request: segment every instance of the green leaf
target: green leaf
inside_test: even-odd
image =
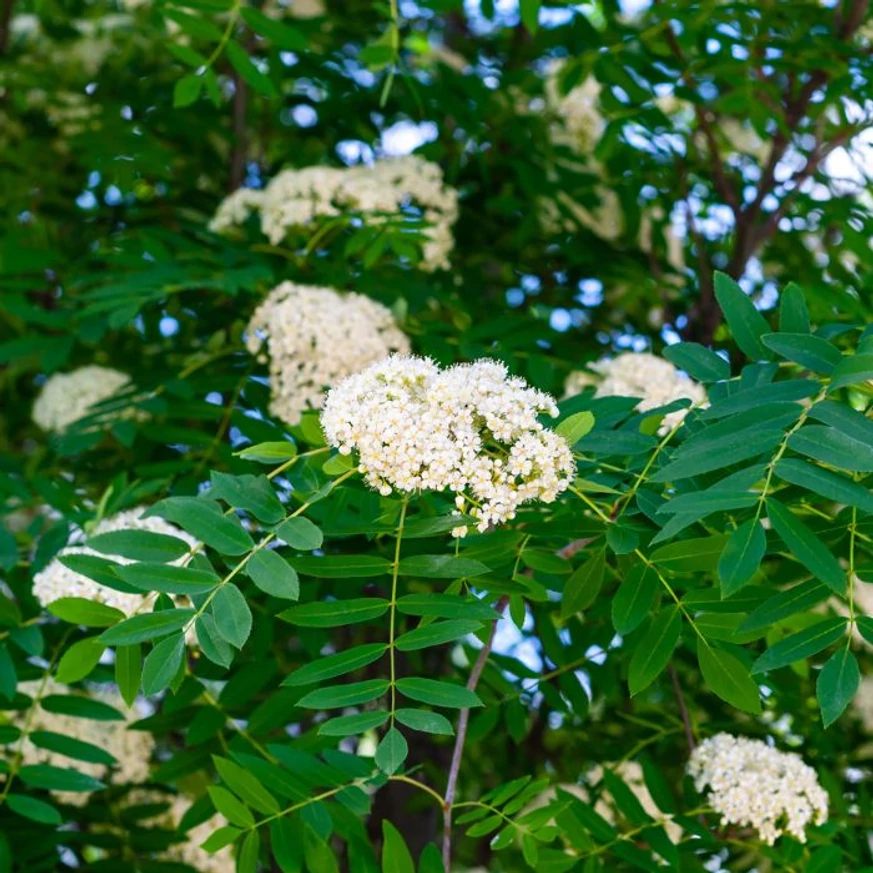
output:
[[[280,811],[280,807],[270,792],[266,790],[255,776],[234,762],[213,754],[212,759],[221,778],[237,796],[249,806],[266,815],[274,815]]]
[[[245,829],[255,826],[255,819],[250,810],[224,787],[211,785],[206,788],[216,810],[227,819],[229,823]]]
[[[539,15],[541,0],[520,0],[519,4],[522,23],[527,31],[531,34],[536,34],[538,29]]]
[[[439,850],[434,843],[428,843],[424,848],[419,858],[419,864],[418,873],[446,873]]]
[[[97,779],[74,770],[46,764],[24,765],[18,772],[19,779],[27,785],[39,789],[79,793],[98,791],[106,787],[104,783]]]
[[[104,644],[94,637],[79,641],[71,646],[60,659],[55,677],[58,682],[69,684],[80,681],[90,674],[97,665],[105,649]]]
[[[90,537],[86,543],[87,547],[104,554],[125,558],[136,561],[169,562],[177,560],[189,552],[190,548],[188,543],[176,537],[144,530],[122,530],[108,532]]]
[[[408,743],[402,734],[395,726],[391,726],[380,741],[375,754],[375,761],[380,770],[388,775],[392,775],[402,766],[408,755]]]
[[[730,379],[730,365],[728,361],[711,350],[699,344],[690,342],[683,342],[665,347],[663,356],[679,368],[685,371],[694,379],[701,382],[714,382]]]
[[[258,830],[250,830],[244,838],[237,859],[237,873],[257,873],[259,864],[260,844],[260,835]]]
[[[859,353],[842,359],[832,372],[832,378],[828,390],[833,391],[841,387],[857,385],[873,379],[873,353]]]
[[[21,816],[40,823],[50,825],[59,825],[62,821],[62,817],[56,808],[47,802],[23,794],[9,793],[6,798],[6,805],[15,813]]]
[[[439,680],[413,677],[400,678],[395,684],[398,691],[407,698],[431,705],[449,708],[467,708],[483,706],[482,702],[476,693],[462,686]]]
[[[250,446],[236,453],[240,457],[244,459],[267,464],[280,463],[294,458],[297,454],[297,448],[295,443],[288,441],[274,441],[272,442],[265,442]]]
[[[699,519],[715,512],[747,508],[755,505],[758,500],[758,495],[747,491],[721,489],[714,487],[703,491],[678,495],[664,504],[658,511],[657,515],[667,515],[681,513]]]
[[[767,548],[766,536],[763,528],[758,519],[754,518],[746,521],[730,534],[720,558],[718,566],[718,572],[723,599],[728,598],[738,591],[751,580],[758,570]]]
[[[302,516],[288,518],[276,527],[276,533],[281,539],[294,549],[308,551],[321,548],[323,541],[323,535],[320,529],[308,519]]]
[[[205,840],[200,845],[205,851],[211,854],[235,842],[242,832],[240,829],[230,826],[225,826],[219,828],[215,831]]]
[[[773,333],[762,336],[762,343],[782,357],[814,372],[829,374],[842,359],[842,355],[837,347],[820,337],[807,333]]]
[[[360,578],[389,573],[392,567],[391,562],[374,555],[331,555],[329,556],[296,556],[290,561],[296,570],[300,573],[318,578]]]
[[[252,624],[252,615],[246,599],[237,586],[231,582],[227,582],[218,589],[212,603],[212,614],[219,632],[225,640],[238,649],[243,647],[251,634]]]
[[[587,608],[594,602],[602,587],[605,570],[605,550],[601,548],[596,551],[587,561],[574,571],[568,579],[564,588],[561,604],[561,617],[565,619]]]
[[[863,511],[873,513],[873,495],[870,490],[843,476],[803,460],[782,458],[775,466],[775,472],[782,480],[809,490],[830,500],[855,506]]]
[[[613,598],[611,608],[613,624],[618,634],[626,634],[636,629],[645,618],[652,606],[659,589],[659,582],[656,574],[652,568],[641,562],[631,568],[622,582]]]
[[[724,701],[741,710],[755,714],[761,713],[760,693],[757,685],[751,677],[747,668],[735,657],[727,652],[699,641],[698,646],[698,659],[702,675],[707,687]]]
[[[450,620],[426,625],[407,632],[398,637],[395,643],[397,649],[401,651],[413,651],[444,644],[462,638],[479,630],[482,626],[481,621],[457,620]]]
[[[134,616],[119,623],[101,634],[99,638],[102,642],[108,645],[127,645],[157,639],[168,635],[184,627],[193,617],[195,613],[193,609],[185,608],[175,608]]]
[[[829,647],[841,639],[846,633],[847,618],[842,617],[824,619],[805,629],[791,635],[772,646],[755,661],[752,667],[752,674],[763,673],[786,666],[808,658]]]
[[[715,296],[736,344],[747,357],[754,361],[772,359],[770,352],[762,343],[761,336],[770,333],[770,327],[766,320],[756,308],[751,300],[743,291],[734,279],[722,272],[716,271],[714,275]]]
[[[74,759],[96,764],[112,766],[118,763],[115,757],[101,747],[86,741],[62,734],[49,731],[37,730],[30,735],[30,739],[36,746]]]
[[[383,711],[367,712],[333,718],[323,723],[319,728],[319,736],[332,736],[343,737],[361,734],[380,727],[388,720],[388,713]]]
[[[367,703],[381,696],[387,692],[390,686],[389,680],[381,679],[373,679],[352,683],[324,687],[308,693],[298,701],[297,706],[310,709],[331,709],[340,708]]]
[[[199,98],[203,84],[203,77],[195,74],[188,74],[175,82],[173,94],[173,108],[182,108],[191,105]]]
[[[788,590],[780,592],[756,607],[740,627],[741,632],[749,632],[769,627],[790,616],[806,611],[830,596],[828,589],[816,580],[812,579],[795,586]]]
[[[137,590],[121,580],[117,574],[117,568],[121,565],[107,559],[88,554],[71,553],[58,555],[58,559],[62,564],[75,572],[95,581],[106,587],[128,593],[133,593]]]
[[[595,422],[593,414],[588,411],[582,411],[569,416],[558,424],[554,429],[557,434],[565,439],[572,446],[593,429]]]
[[[253,554],[246,563],[245,571],[259,589],[267,594],[289,600],[298,600],[300,591],[299,577],[295,569],[275,551],[262,549]]]
[[[766,413],[771,409],[773,404],[781,404],[796,403],[820,392],[820,384],[817,380],[807,379],[793,379],[769,384],[753,384],[712,403],[710,407],[700,414],[701,421],[709,421],[753,410],[762,413],[762,420],[766,420]]]
[[[873,422],[864,415],[845,405],[829,400],[814,404],[808,411],[809,417],[830,425],[852,440],[868,445],[873,443]]]
[[[306,864],[306,870],[310,873],[339,873],[339,868],[334,851],[324,840],[319,837],[311,827],[305,825],[304,834],[304,856]]]
[[[135,588],[146,592],[153,591],[161,593],[185,595],[191,596],[207,592],[216,586],[219,580],[214,573],[189,567],[154,563],[136,563],[138,564],[120,565],[117,570],[118,576]]]
[[[85,598],[73,597],[64,597],[56,600],[49,604],[48,611],[60,619],[69,623],[91,627],[108,627],[125,618],[125,614],[120,610]]]
[[[147,695],[154,695],[168,687],[180,669],[185,648],[184,637],[181,633],[175,636],[171,636],[157,644],[147,656],[143,665],[142,678],[143,693]]]
[[[270,40],[276,47],[299,53],[306,50],[308,46],[306,37],[297,29],[268,17],[257,9],[250,7],[243,7],[241,13],[243,20],[252,30]]]
[[[396,710],[395,717],[397,721],[413,730],[438,735],[450,736],[454,734],[454,730],[450,722],[441,714],[424,710],[401,708]]]
[[[773,498],[767,498],[768,516],[776,532],[797,560],[809,571],[837,594],[844,594],[847,586],[846,577],[837,560],[830,551],[812,531],[798,519],[785,507]]]
[[[500,618],[500,614],[478,598],[438,593],[405,595],[397,600],[397,610],[403,614],[424,617],[445,618],[449,619],[492,620]]]
[[[76,695],[52,695],[47,696],[41,700],[40,704],[42,708],[49,712],[80,718],[102,721],[124,721],[124,715],[113,707],[100,701]]]
[[[387,600],[376,598],[354,598],[346,600],[307,603],[291,607],[278,614],[278,618],[302,627],[316,627],[327,628],[365,622],[378,618],[388,612],[389,604]]]
[[[381,867],[382,873],[415,873],[415,866],[411,855],[401,834],[387,819],[383,819],[382,826],[383,838],[382,862]],[[385,770],[385,772],[393,773],[394,771]]]
[[[242,526],[238,518],[224,515],[216,503],[206,499],[194,497],[172,497],[159,501],[146,513],[146,517],[158,516],[178,525],[202,542],[224,555],[242,555],[252,550],[254,544],[249,534]]]
[[[715,568],[727,541],[727,535],[714,535],[706,537],[687,539],[661,546],[652,552],[650,560],[662,568],[678,573],[687,573],[706,572]]]
[[[265,524],[273,524],[284,518],[285,510],[282,504],[276,496],[268,479],[264,476],[247,474],[234,476],[213,470],[210,475],[211,490],[210,495],[224,501],[230,506],[238,508],[250,513]]]
[[[210,614],[203,614],[196,619],[195,628],[198,642],[203,653],[210,661],[226,668],[231,665],[234,655],[230,646],[219,631],[214,619]]]
[[[315,683],[340,676],[361,668],[379,659],[387,650],[387,645],[383,643],[373,643],[357,646],[346,651],[320,658],[300,668],[286,678],[283,682],[283,686],[297,687]]]
[[[451,555],[416,555],[400,560],[398,573],[403,576],[414,576],[422,578],[453,579],[472,577],[490,572],[489,567],[479,561]]]
[[[741,432],[721,440],[696,445],[693,449],[680,450],[673,461],[669,462],[651,477],[651,481],[656,482],[674,481],[707,473],[753,458],[773,450],[783,439],[782,430],[771,427],[763,427],[752,432]]]
[[[661,611],[654,620],[636,647],[630,660],[628,680],[630,693],[634,696],[649,686],[666,667],[678,642],[682,625],[681,616],[677,607],[670,607]]]
[[[873,472],[873,447],[847,436],[835,428],[821,425],[806,425],[789,437],[788,444],[791,449],[821,462],[847,470],[858,472]]]
[[[809,861],[804,869],[804,873],[841,873],[844,869],[842,862],[842,852],[840,847],[836,845],[827,845],[813,851]]]
[[[779,330],[786,333],[805,334],[810,333],[810,318],[803,292],[796,283],[790,282],[782,291],[780,295],[779,320]]]
[[[224,48],[231,64],[242,80],[252,87],[257,93],[270,97],[278,96],[278,91],[273,81],[259,70],[252,61],[243,47],[231,39]]]
[[[825,664],[819,674],[816,684],[816,693],[821,711],[823,725],[826,729],[841,716],[858,691],[861,676],[859,666],[856,658],[847,645],[838,649]]]

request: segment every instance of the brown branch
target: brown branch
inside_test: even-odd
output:
[[[457,731],[448,777],[443,808],[444,812],[442,850],[443,864],[446,871],[451,870],[452,810],[456,794],[458,778],[463,755],[470,714],[470,709],[460,709]],[[475,691],[493,647],[496,630],[499,619],[494,619],[488,639],[479,653],[470,675],[466,686],[468,690]],[[503,595],[496,605],[496,611],[502,613],[509,601],[509,596]]]
[[[234,85],[233,110],[233,149],[231,157],[229,188],[231,192],[239,188],[245,179],[245,172],[247,157],[247,139],[246,122],[248,102],[248,87],[238,74],[235,74],[233,79]]]
[[[673,664],[671,662],[668,667],[671,678],[681,717],[689,750],[689,753],[694,751],[696,744],[690,719],[677,673]]]
[[[11,31],[10,26],[15,0],[3,0],[2,8],[0,8],[0,55],[4,54],[8,44]]]

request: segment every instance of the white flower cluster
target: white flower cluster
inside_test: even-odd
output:
[[[81,597],[116,608],[128,615],[143,605],[144,594],[122,592],[103,586],[65,566],[56,556],[49,564],[34,577],[33,594],[44,607],[56,600],[65,597]],[[160,518],[155,517],[141,518],[147,507],[137,508],[120,512],[100,521],[91,533],[95,535],[122,530],[141,530],[173,536],[184,541],[193,547],[197,541],[190,534]],[[104,555],[82,545],[72,544],[61,550],[60,555],[80,554],[93,555],[108,558],[120,564],[134,563],[129,559],[118,556]],[[80,533],[75,540],[80,541],[84,538]]]
[[[568,486],[576,468],[568,442],[538,422],[538,414],[558,415],[553,397],[528,386],[523,379],[509,376],[504,364],[486,359],[441,370],[431,360],[414,357],[390,357],[343,381],[328,393],[321,419],[328,442],[345,455],[357,450],[367,482],[381,492],[429,490],[455,492],[458,510],[468,507],[482,533],[492,525],[514,518],[518,506],[533,499],[551,503]],[[468,530],[459,524],[452,535],[463,536]]]
[[[691,755],[687,767],[698,792],[706,791],[709,804],[727,823],[753,827],[767,844],[772,845],[780,835],[787,833],[805,843],[805,828],[811,824],[820,824],[827,820],[828,798],[818,779],[816,772],[796,754],[782,752],[761,741],[719,733],[700,744]]]
[[[595,76],[588,76],[579,84],[569,90],[566,94],[562,93],[560,82],[565,61],[559,60],[552,63],[548,70],[545,85],[546,105],[559,121],[551,129],[551,137],[556,144],[563,145],[582,155],[591,155],[605,130],[606,124],[599,105],[601,87]]]
[[[575,371],[568,376],[565,386],[566,396],[573,396],[592,384],[596,386],[595,396],[622,396],[642,398],[637,408],[643,411],[665,405],[679,399],[688,398],[695,406],[706,402],[706,392],[702,386],[681,373],[671,362],[649,353],[634,353],[628,352],[590,364],[591,373],[584,371]],[[683,421],[688,409],[673,411],[665,416],[658,430],[662,436]]]
[[[61,432],[74,422],[89,414],[95,405],[110,398],[130,383],[129,376],[117,370],[96,365],[88,365],[66,373],[54,374],[47,380],[34,404],[32,413],[33,421],[42,429],[49,432]]]
[[[380,160],[371,166],[361,165],[345,168],[317,166],[286,170],[278,174],[262,192],[244,188],[233,193],[221,203],[209,227],[215,232],[223,232],[242,223],[254,212],[260,215],[261,229],[273,245],[279,244],[291,229],[309,225],[318,219],[335,217],[347,212],[362,213],[371,224],[384,221],[386,216],[418,215],[429,225],[421,231],[424,238],[421,269],[431,270],[448,267],[453,244],[452,227],[458,215],[458,196],[456,191],[445,184],[441,167],[414,155]]]
[[[343,294],[331,288],[301,285],[286,281],[275,288],[255,311],[248,325],[247,348],[256,355],[265,347],[269,356],[272,395],[270,407],[273,414],[290,425],[296,425],[305,409],[320,409],[324,399],[324,391],[342,379],[395,352],[408,353],[409,341],[398,327],[390,310],[366,296],[354,293]]]
[[[146,782],[149,777],[149,765],[155,746],[153,735],[147,731],[128,730],[129,724],[143,716],[135,708],[128,711],[118,691],[94,690],[87,693],[88,697],[128,713],[126,720],[102,721],[89,720],[47,711],[37,704],[28,735],[21,745],[22,765],[44,764],[73,769],[109,784],[122,785],[133,785]],[[29,735],[37,731],[48,731],[96,745],[114,757],[118,763],[112,766],[72,759],[61,753],[44,749],[32,742]],[[61,802],[79,805],[87,802],[89,792],[54,792]],[[71,694],[71,689],[49,678],[41,697]],[[18,691],[34,698],[42,685],[41,680],[19,683]],[[22,711],[12,723],[22,728],[29,714]]]

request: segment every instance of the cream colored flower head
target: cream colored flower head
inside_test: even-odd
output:
[[[432,360],[414,357],[390,357],[348,378],[329,392],[321,419],[328,442],[344,454],[358,453],[361,469],[368,483],[383,494],[426,490],[454,492],[458,509],[467,508],[480,531],[514,518],[519,505],[532,501],[552,502],[569,485],[576,468],[568,442],[537,420],[541,414],[557,416],[555,399],[533,388],[522,379],[510,376],[502,363],[486,359],[441,370]],[[465,526],[459,525],[452,534],[463,537]]]
[[[782,752],[761,741],[720,733],[702,742],[691,755],[687,768],[698,792],[705,793],[710,806],[721,815],[724,823],[754,828],[765,843],[772,845],[779,836],[788,834],[805,843],[807,826],[825,823],[828,815],[828,798],[818,779],[816,772],[796,754]]]
[[[271,413],[291,426],[298,424],[304,410],[322,408],[325,390],[346,377],[395,352],[409,352],[409,340],[398,327],[390,310],[366,296],[354,293],[342,293],[330,288],[284,282],[273,290],[255,311],[248,325],[247,346],[257,356],[265,350],[269,358],[271,390]]]
[[[34,404],[32,416],[35,423],[45,431],[58,433],[92,412],[95,405],[111,398],[131,383],[128,375],[113,369],[96,365],[88,365],[66,373],[58,373],[49,377]]]

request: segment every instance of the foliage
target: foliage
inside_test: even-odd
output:
[[[0,3],[0,183],[12,217],[0,235],[2,421],[0,655],[0,869],[378,871],[730,870],[873,870],[869,836],[873,556],[869,198],[863,158],[873,80],[866,2],[657,2],[632,16],[611,0],[571,6],[454,1],[251,4],[237,0],[38,4]],[[576,469],[567,489],[524,504],[504,523],[477,531],[469,493],[370,487],[354,454],[329,445],[310,397],[292,422],[272,414],[276,379],[248,320],[283,281],[362,294],[378,317],[442,367],[489,357],[560,401],[558,417],[536,420],[571,446]],[[768,741],[809,763],[828,795],[829,819],[770,843],[753,828],[725,820],[685,773],[693,748],[721,732]],[[260,192],[285,169],[333,168],[331,194],[270,241],[255,214],[210,231],[222,197],[244,185]],[[640,393],[603,393],[604,358],[629,349],[657,353],[706,389],[700,404],[681,375],[640,362]],[[100,397],[69,381],[52,402],[72,423],[31,414],[46,381],[93,364],[120,372]],[[326,328],[296,323],[282,366],[316,366]],[[421,161],[394,192],[391,171],[369,176],[401,136],[413,137]],[[487,456],[504,461],[509,445],[478,418]],[[332,363],[364,358],[353,331]],[[273,309],[257,327],[283,342]],[[133,777],[124,760],[150,763],[149,781]],[[433,165],[439,165],[433,203],[421,194]],[[294,208],[313,204],[324,191],[314,182]],[[563,397],[567,377],[582,370],[582,387]]]

